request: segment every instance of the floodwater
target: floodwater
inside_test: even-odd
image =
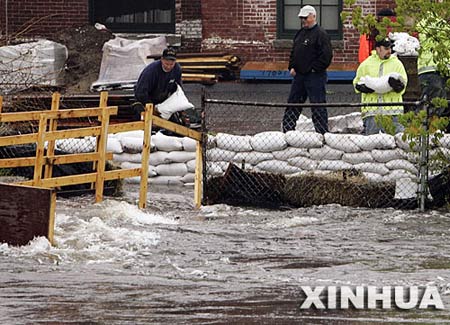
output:
[[[193,190],[184,188],[149,188],[149,208],[144,211],[137,210],[137,185],[127,185],[125,197],[108,199],[95,205],[91,196],[57,200],[55,247],[50,247],[45,238],[37,238],[27,246],[19,247],[0,245],[0,324],[302,324],[423,324],[450,323],[450,214],[434,211],[424,213],[387,209],[381,210],[359,209],[331,205],[280,211],[222,205],[206,206],[197,211],[193,207]],[[437,286],[445,309],[393,309],[335,310],[299,309],[304,298],[300,286]]]

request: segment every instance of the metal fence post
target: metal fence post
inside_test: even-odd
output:
[[[419,210],[423,212],[425,209],[425,204],[428,193],[428,188],[427,184],[428,176],[428,162],[429,140],[428,130],[429,110],[429,105],[427,101],[423,101],[424,108],[427,114],[425,118],[422,122],[422,126],[425,132],[421,137],[420,144],[420,166],[419,173],[420,181],[418,195],[418,200]]]

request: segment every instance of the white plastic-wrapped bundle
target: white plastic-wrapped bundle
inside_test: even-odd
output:
[[[353,166],[354,168],[363,172],[367,172],[380,174],[381,175],[385,175],[389,173],[389,170],[384,164],[380,163],[362,163],[354,165]]]
[[[158,175],[163,176],[183,176],[188,173],[187,168],[187,167],[185,163],[174,163],[170,164],[161,164],[157,166],[156,167],[156,171]]]
[[[164,185],[169,186],[176,185],[180,186],[184,185],[184,184],[181,179],[183,177],[179,176],[155,176],[157,177],[149,178],[149,180],[150,184],[155,185]]]
[[[129,154],[131,153],[122,153],[120,154],[113,154],[113,161],[118,162],[137,162],[137,163],[142,161],[142,157],[141,153]]]
[[[336,171],[341,170],[350,169],[354,166],[353,165],[343,161],[339,160],[320,160],[322,161],[318,162],[317,169],[321,170]]]
[[[291,147],[287,147],[286,149],[278,151],[275,151],[272,153],[274,158],[278,160],[287,160],[291,158],[302,156],[303,157],[309,157],[310,155],[309,151],[306,149]]]
[[[342,157],[342,160],[349,163],[354,164],[356,164],[368,162],[374,162],[374,158],[372,157],[371,153],[367,151],[362,151],[364,152],[350,153],[344,153]]]
[[[340,150],[334,149],[329,146],[325,145],[324,147],[320,148],[315,148],[309,149],[309,151],[311,159],[318,160],[324,160],[322,159],[331,160],[340,160],[344,152]]]
[[[330,147],[334,149],[349,153],[352,153],[361,151],[360,147],[358,146],[353,142],[351,138],[357,135],[341,134],[325,133],[324,137],[325,139],[325,143]]]
[[[313,170],[317,168],[318,162],[315,160],[310,159],[306,157],[295,157],[288,159],[288,163],[293,166],[300,168],[303,170]]]
[[[319,148],[323,146],[323,135],[319,133],[313,132],[288,131],[285,135],[286,142],[291,146],[299,148],[307,148],[305,149],[314,148]]]
[[[56,140],[55,143],[56,148],[67,153],[84,153],[91,152],[95,151],[96,145],[96,137],[83,137],[85,138],[80,138],[60,139]]]
[[[183,149],[182,140],[182,138],[177,137],[167,136],[160,132],[158,132],[151,138],[157,149],[158,150],[170,152],[171,151],[179,151]]]
[[[298,172],[302,171],[301,170],[301,169],[297,167],[289,165],[289,163],[285,161],[271,160],[267,160],[269,161],[264,161],[260,163],[255,166],[257,170],[259,170],[272,173],[283,174],[290,174]]]
[[[399,169],[408,171],[414,174],[418,174],[418,170],[416,166],[412,163],[405,159],[394,159],[396,160],[392,160],[386,163],[386,167],[392,170]]]
[[[287,143],[285,139],[285,134],[281,132],[271,131],[259,133],[253,136],[250,141],[253,150],[263,152],[270,152],[282,150],[287,147]]]
[[[184,151],[195,152],[196,150],[197,141],[193,139],[188,137],[184,137],[183,139],[182,137],[182,143],[183,149]]]
[[[155,166],[166,163],[167,162],[167,158],[169,154],[168,152],[162,151],[157,151],[149,154],[149,164]]]
[[[107,142],[107,150],[108,152],[112,152],[116,154],[119,154],[123,152],[123,150],[122,146],[120,142],[117,138],[110,136],[109,135]]]
[[[393,160],[406,158],[406,153],[402,150],[398,148],[394,149],[380,150],[376,149],[370,152],[375,161],[384,163]]]
[[[195,152],[183,151],[173,151],[168,153],[167,157],[165,158],[165,162],[169,163],[173,162],[178,163],[184,163],[191,160],[196,158],[196,154]]]
[[[245,152],[253,150],[250,142],[251,136],[244,136],[234,135],[223,133],[218,133],[216,136],[216,143],[218,148],[238,152]]]
[[[206,154],[207,160],[212,161],[232,161],[236,153],[235,152],[222,149],[218,148],[214,148],[207,150]]]
[[[266,160],[270,160],[274,159],[274,157],[272,153],[264,152],[250,151],[252,152],[239,152],[234,156],[232,161],[238,164],[243,162],[255,165],[261,162]]]
[[[388,134],[382,133],[370,135],[355,135],[351,138],[354,143],[364,151],[368,151],[376,149],[392,149],[396,148],[396,142],[394,136]]]

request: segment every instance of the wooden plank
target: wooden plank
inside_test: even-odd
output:
[[[39,125],[38,140],[36,146],[36,160],[34,168],[33,185],[36,186],[40,186],[40,182],[42,177],[42,170],[44,162],[44,154],[45,138],[45,134],[47,127],[47,123],[48,119],[45,115],[41,115],[40,122],[39,120]]]
[[[34,166],[36,161],[36,157],[22,157],[20,158],[8,158],[0,159],[0,168],[10,168],[21,167]]]
[[[95,126],[93,127],[81,128],[69,130],[61,130],[57,131],[49,132],[45,135],[45,140],[52,140],[61,139],[76,138],[88,136],[96,136],[100,134],[101,130],[101,126]]]
[[[55,165],[60,164],[64,164],[86,162],[98,160],[98,156],[95,152],[93,153],[74,154],[51,156],[45,156],[44,158],[45,162]],[[18,158],[8,158],[0,159],[0,168],[5,168],[26,167],[35,165],[36,157],[22,157]],[[113,153],[109,151],[106,155],[106,160],[113,160]]]
[[[102,108],[107,106],[108,94],[108,92],[104,91],[102,91],[100,95],[99,106],[100,107]],[[97,153],[99,150],[99,143],[100,139],[99,136],[96,136],[96,147]],[[97,168],[98,161],[94,161],[92,168],[94,172],[95,170],[96,172]],[[91,184],[91,189],[94,189],[95,187],[95,183]],[[101,122],[101,118],[99,115],[98,120],[99,121]]]
[[[41,115],[44,114],[49,118],[63,119],[68,118],[73,118],[90,117],[97,116],[101,115],[102,108],[78,108],[76,109],[66,109],[53,112],[51,111],[37,111],[25,112],[3,113],[0,114],[0,122],[14,122],[39,120]],[[108,107],[110,115],[116,115],[118,110],[117,105]]]
[[[181,135],[192,138],[198,141],[202,141],[202,133],[188,128],[184,126],[168,121],[159,117],[153,116],[152,121],[153,119],[153,124],[160,127],[174,132]]]
[[[135,168],[133,169],[120,169],[116,170],[106,171],[104,177],[105,181],[109,180],[120,179],[139,176],[141,175],[141,168]]]
[[[52,95],[52,98],[51,111],[58,111],[59,109],[60,98],[60,94],[56,92]],[[53,169],[53,165],[47,160],[45,164],[44,178],[50,178],[52,175]],[[47,150],[47,154],[48,156],[52,156],[54,155],[55,147],[55,140],[50,140],[49,142],[48,140]],[[51,118],[49,121],[49,131],[56,131],[57,129],[57,119]]]
[[[195,168],[194,189],[194,205],[197,210],[201,207],[201,200],[202,196],[201,193],[202,185],[201,187],[202,179],[202,147],[201,143],[197,140],[196,149],[196,164]]]
[[[137,121],[135,122],[131,122],[121,123],[109,125],[108,132],[108,133],[112,134],[116,133],[129,131],[140,130],[144,129],[144,122],[142,121]]]
[[[26,245],[28,242],[36,237],[42,236],[49,237],[49,233],[52,210],[51,206],[53,191],[49,189],[0,183],[0,241],[12,245]]]
[[[89,174],[75,175],[63,176],[59,177],[55,177],[47,179],[41,179],[41,187],[48,188],[52,188],[70,185],[74,185],[94,182],[96,179],[96,173],[87,173]],[[34,181],[24,181],[18,182],[13,184],[24,185],[28,185],[32,186]]]
[[[153,104],[147,104],[145,108],[144,115],[144,134],[141,167],[140,191],[139,198],[139,208],[144,209],[147,204],[147,195],[148,177],[149,159],[151,143],[151,133],[153,113]]]
[[[183,71],[182,76],[184,78],[204,78],[215,79],[217,76],[214,74],[209,74],[191,73],[184,73]]]
[[[33,143],[37,142],[38,137],[38,133],[33,133],[31,134],[22,135],[6,136],[0,137],[0,146],[16,145],[23,144]]]
[[[96,168],[97,174],[95,185],[95,202],[101,202],[103,198],[104,180],[104,176],[106,160],[106,150],[108,137],[109,115],[106,107],[102,110],[101,121],[101,132],[98,138],[97,149],[98,155],[99,153],[99,158],[96,164]]]
[[[2,113],[3,105],[3,96],[0,96],[0,115]]]
[[[57,192],[53,191],[52,192],[50,200],[49,223],[48,228],[48,235],[47,237],[51,245],[54,246],[54,230],[55,226],[56,206],[56,193]]]

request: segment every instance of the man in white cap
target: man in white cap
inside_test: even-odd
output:
[[[326,89],[327,75],[326,70],[330,64],[333,56],[331,42],[329,37],[325,30],[317,24],[316,17],[316,10],[310,5],[303,6],[298,15],[302,23],[302,27],[296,34],[293,41],[293,45],[290,56],[288,68],[293,79],[289,96],[288,103],[303,103],[309,98],[310,103],[326,103]],[[319,107],[312,107],[312,118],[316,132],[323,134],[328,132],[328,116],[326,107],[321,106]],[[284,114],[282,128],[284,132],[295,130],[296,123],[303,109],[296,107],[287,107]]]

